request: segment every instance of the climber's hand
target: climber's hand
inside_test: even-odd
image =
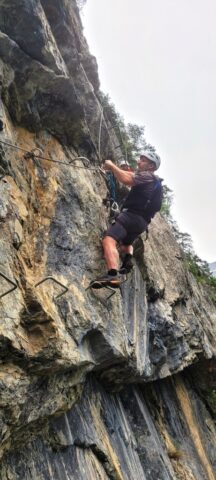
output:
[[[114,165],[112,161],[110,160],[105,160],[104,164],[103,165],[103,169],[106,170],[112,170],[112,166]]]

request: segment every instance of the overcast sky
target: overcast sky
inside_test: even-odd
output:
[[[158,173],[169,187],[174,191],[175,197],[172,213],[181,230],[191,235],[196,253],[203,259],[211,262],[216,260],[216,222],[215,218],[216,162],[216,32],[215,24],[216,12],[216,0],[88,0],[82,14],[84,30],[90,49],[97,59],[102,90],[109,94],[118,111],[124,116],[125,121],[145,125],[146,140],[155,146],[162,160],[162,165]]]

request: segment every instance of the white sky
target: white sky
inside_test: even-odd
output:
[[[84,31],[92,54],[96,56],[99,68],[99,75],[103,92],[109,94],[119,113],[123,115],[127,123],[131,122],[146,126],[145,132],[146,140],[154,145],[162,160],[162,165],[158,173],[175,193],[175,199],[172,213],[181,230],[191,235],[196,253],[203,259],[211,262],[216,260],[216,224],[214,214],[216,179],[215,155],[216,131],[215,119],[216,115],[216,0],[88,0],[82,15]]]

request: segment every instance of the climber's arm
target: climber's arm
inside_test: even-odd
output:
[[[110,170],[118,181],[123,184],[129,186],[133,186],[134,184],[134,172],[131,172],[125,171],[116,166],[111,160],[105,160],[103,167],[106,170]]]

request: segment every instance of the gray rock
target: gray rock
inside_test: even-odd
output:
[[[99,83],[95,59],[89,53],[75,1],[0,1],[0,82],[2,102],[0,108],[1,131],[0,136],[0,415],[1,434],[0,453],[2,459],[1,478],[6,479],[119,479],[214,479],[215,428],[212,420],[214,412],[211,401],[214,397],[215,382],[208,391],[192,368],[201,365],[215,365],[216,314],[214,301],[207,290],[187,271],[179,248],[170,228],[161,216],[157,215],[151,225],[149,239],[139,238],[135,246],[135,266],[126,283],[111,299],[106,299],[110,292],[87,289],[91,280],[104,271],[105,266],[102,255],[101,238],[108,225],[108,214],[103,202],[107,192],[106,182],[99,169],[102,159],[110,152],[114,161],[119,155],[119,145],[114,131],[102,115],[98,94]],[[55,417],[63,414],[62,420],[54,421]]]
[[[52,421],[50,425],[37,440],[29,442],[28,446],[7,456],[2,464],[2,479],[29,480],[33,478],[45,480],[49,478],[79,480],[99,479],[150,480],[172,480],[185,479],[194,480],[213,479],[215,474],[215,426],[204,404],[200,400],[190,380],[179,375],[172,380],[168,379],[156,382],[145,387],[127,387],[119,394],[108,394],[92,377],[85,386],[85,393],[70,412]],[[199,427],[196,423],[199,418]]]

